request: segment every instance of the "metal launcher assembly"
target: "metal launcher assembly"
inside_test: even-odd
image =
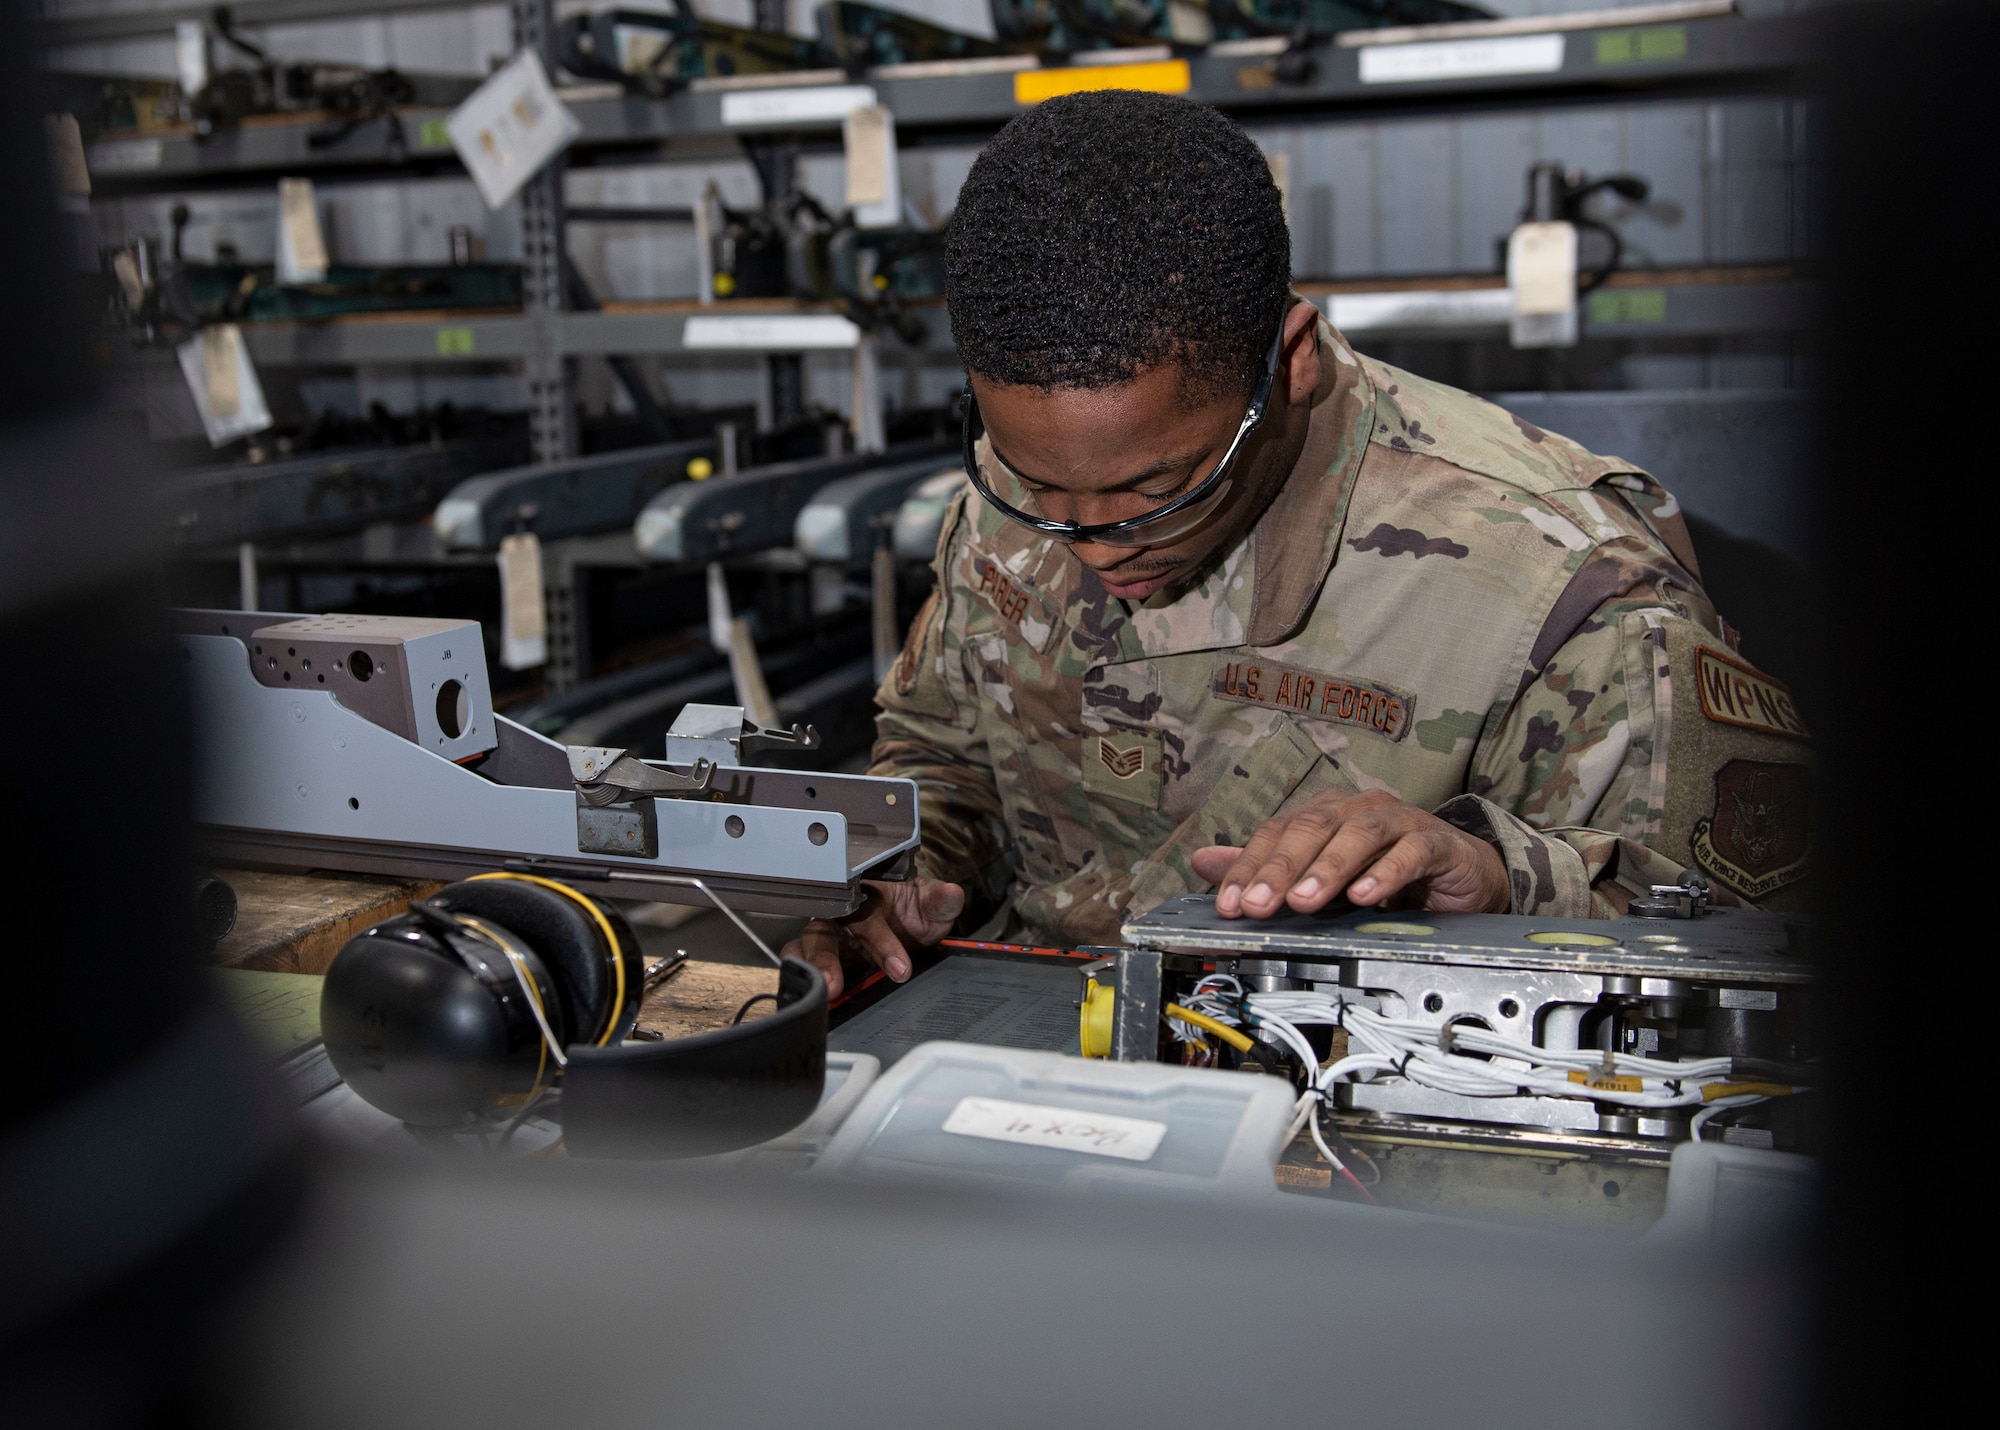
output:
[[[1212,896],[1181,896],[1129,921],[1115,959],[1115,996],[1107,1018],[1099,988],[1085,1002],[1100,1015],[1096,1043],[1114,1058],[1203,1061],[1213,1052],[1284,1068],[1330,1111],[1401,1125],[1483,1125],[1539,1135],[1685,1140],[1717,1115],[1755,1112],[1739,1138],[1759,1146],[1798,1140],[1793,1096],[1813,1086],[1812,972],[1785,918],[1755,909],[1711,906],[1705,884],[1692,876],[1633,900],[1626,917],[1602,920],[1346,909],[1259,919],[1219,917]]]
[[[295,869],[332,869],[456,880],[487,869],[531,871],[593,887],[607,897],[682,903],[728,902],[734,908],[780,914],[838,916],[859,906],[858,880],[906,878],[918,841],[917,791],[910,781],[747,767],[742,756],[765,747],[815,748],[811,729],[759,730],[736,707],[688,706],[668,736],[664,761],[619,748],[565,747],[495,713],[477,622],[352,615],[301,616],[186,610],[175,613],[177,638],[191,689],[197,725],[196,817],[202,857],[216,863]]]

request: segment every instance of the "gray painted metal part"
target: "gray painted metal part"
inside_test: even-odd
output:
[[[950,452],[947,444],[925,442],[902,445],[883,454],[854,455],[775,464],[700,483],[680,485],[656,496],[639,514],[633,526],[634,544],[641,557],[657,563],[699,564],[728,555],[791,545],[799,510],[830,481],[858,473],[942,458]]]
[[[690,462],[719,460],[717,439],[707,437],[489,472],[459,483],[437,506],[434,521],[438,541],[449,550],[497,549],[501,538],[515,531],[533,532],[544,540],[611,530],[624,525],[662,488],[687,476]]]
[[[888,877],[918,842],[916,791],[911,781],[752,769],[712,771],[707,787],[681,797],[647,800],[658,829],[656,855],[614,855],[625,830],[584,818],[565,748],[491,713],[480,659],[463,673],[479,676],[477,714],[491,754],[474,770],[433,749],[428,726],[416,742],[351,708],[327,688],[273,688],[253,673],[251,644],[236,636],[186,629],[178,635],[196,711],[197,819],[201,843],[212,856],[290,868],[331,868],[455,878],[488,869],[532,869],[559,877],[621,885],[620,896],[671,902],[709,902],[697,879],[752,911],[841,914],[858,905],[856,882],[865,874]],[[212,630],[226,613],[197,614],[182,624]],[[695,776],[699,772],[644,762],[664,774]]]
[[[865,564],[876,543],[877,523],[895,518],[909,493],[930,478],[959,471],[955,460],[942,472],[939,465],[949,458],[928,458],[834,481],[821,489],[799,513],[794,530],[794,541],[799,553],[809,561]]]
[[[968,485],[962,468],[942,473],[919,484],[905,500],[897,512],[892,538],[893,550],[900,561],[929,562],[935,557],[941,532],[944,513],[954,496]]]

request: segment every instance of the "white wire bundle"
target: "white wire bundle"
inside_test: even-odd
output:
[[[1695,1121],[1704,1124],[1715,1112],[1764,1100],[1760,1094],[1710,1099],[1702,1085],[1729,1078],[1733,1064],[1726,1056],[1681,1063],[1615,1052],[1546,1049],[1472,1024],[1438,1025],[1388,1017],[1331,993],[1309,990],[1245,993],[1236,978],[1218,973],[1202,979],[1182,1005],[1221,1022],[1269,1032],[1299,1055],[1301,1067],[1316,1069],[1308,1097],[1323,1100],[1337,1082],[1389,1075],[1440,1091],[1471,1097],[1554,1096],[1646,1109],[1705,1107]],[[1350,1054],[1321,1070],[1301,1027],[1312,1025],[1345,1026],[1350,1036]],[[1201,1041],[1202,1031],[1181,1020],[1170,1020],[1173,1034],[1182,1041]],[[1611,1085],[1613,1079],[1637,1079],[1638,1090]]]

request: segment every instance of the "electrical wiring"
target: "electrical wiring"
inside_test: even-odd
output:
[[[1540,1096],[1579,1099],[1633,1109],[1699,1109],[1697,1123],[1704,1126],[1716,1110],[1810,1089],[1775,1082],[1732,1080],[1742,1069],[1728,1057],[1676,1061],[1594,1049],[1550,1049],[1476,1025],[1433,1024],[1387,1016],[1378,1009],[1318,989],[1246,993],[1236,978],[1220,974],[1205,976],[1172,1012],[1175,1036],[1190,1042],[1212,1023],[1248,1030],[1299,1055],[1309,1097],[1324,1098],[1339,1082],[1394,1077],[1443,1092],[1478,1098]],[[1319,1069],[1301,1027],[1328,1024],[1348,1030],[1349,1055]]]

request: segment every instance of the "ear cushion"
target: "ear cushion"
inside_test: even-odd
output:
[[[642,965],[629,928],[619,930],[624,920],[572,891],[560,891],[531,878],[504,875],[463,881],[439,891],[434,900],[450,910],[494,920],[527,941],[547,964],[564,999],[574,1044],[597,1045],[610,1041],[623,1017],[625,1003],[636,1004]],[[604,932],[607,926],[613,931],[608,947]]]

